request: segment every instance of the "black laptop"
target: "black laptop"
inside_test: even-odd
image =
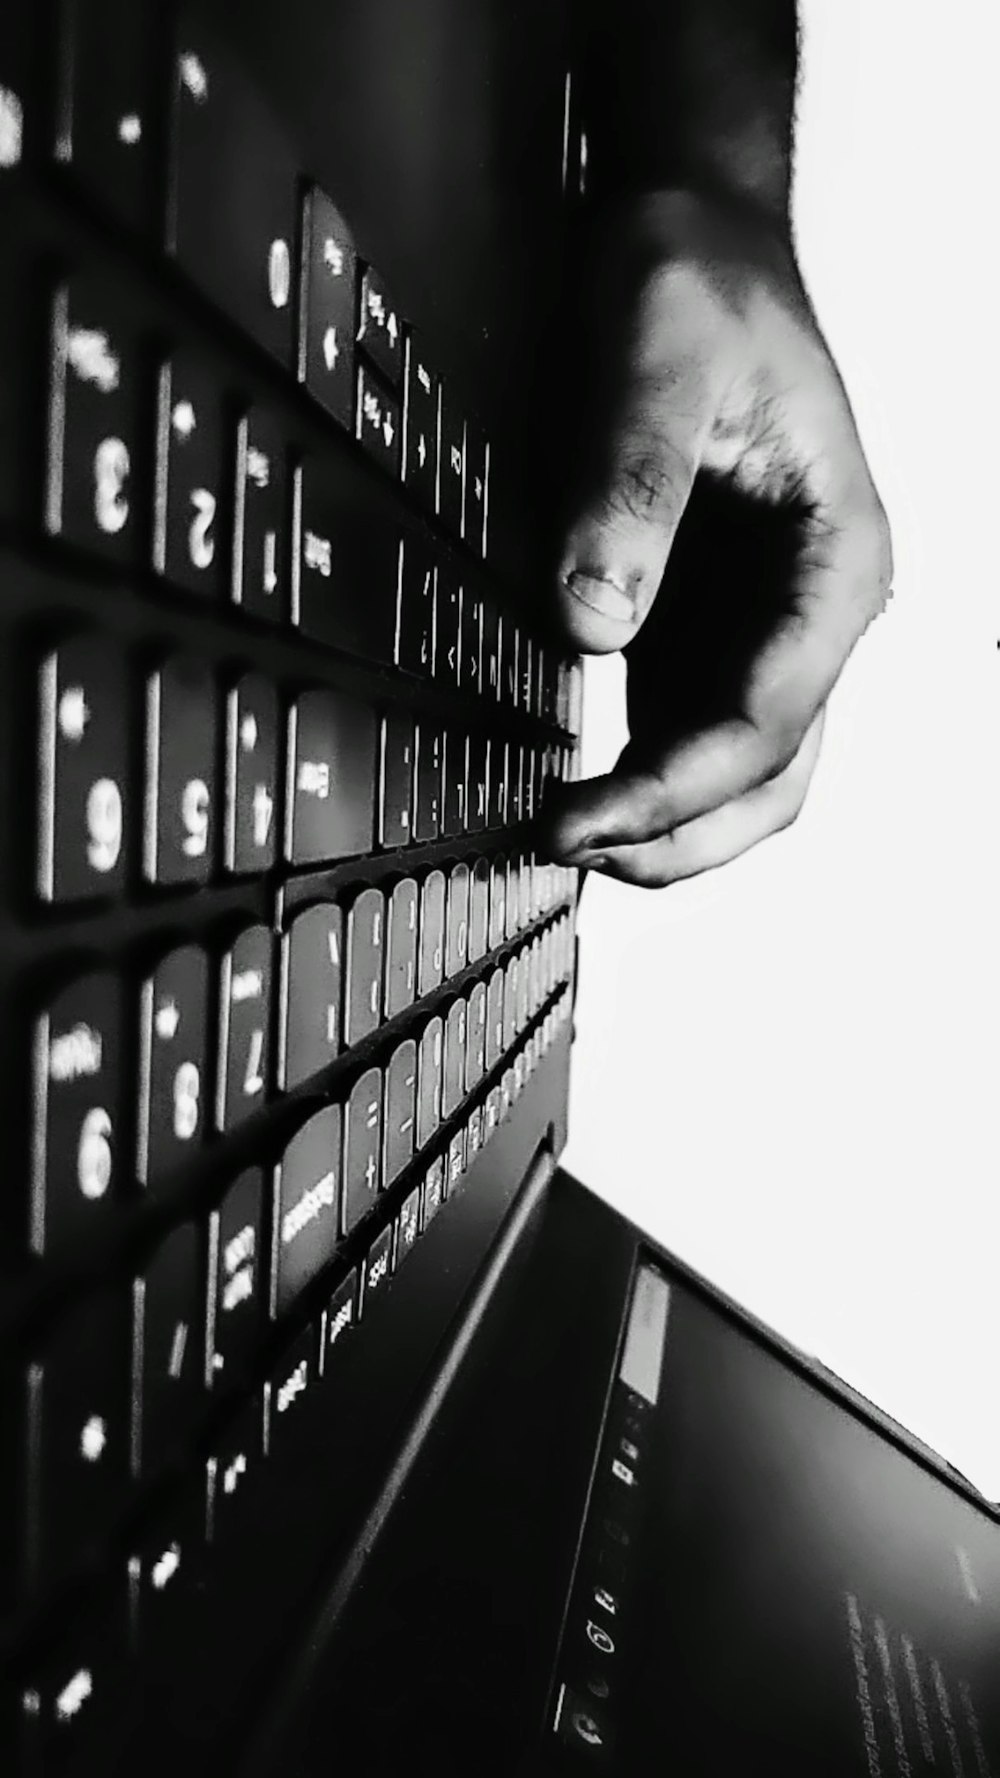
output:
[[[570,0],[297,0],[163,5],[127,0],[4,0],[0,28],[0,975],[4,1155],[0,1219],[0,1772],[15,1774],[557,1773],[1000,1774],[1000,1531],[997,1514],[960,1475],[815,1363],[784,1345],[563,1173],[580,885],[535,839],[541,800],[579,771],[582,670],[546,625],[541,584],[549,478],[563,439],[569,231],[586,194],[586,137]]]

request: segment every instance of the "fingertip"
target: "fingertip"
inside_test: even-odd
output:
[[[569,639],[582,653],[603,654],[619,651],[626,647],[636,631],[636,604],[619,576],[594,573],[575,568],[561,574],[558,581],[558,595],[560,615]]]

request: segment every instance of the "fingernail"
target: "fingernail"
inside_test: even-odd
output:
[[[628,594],[612,579],[590,575],[574,570],[565,577],[565,583],[569,591],[589,607],[603,615],[620,622],[632,622],[634,618],[634,604]]]

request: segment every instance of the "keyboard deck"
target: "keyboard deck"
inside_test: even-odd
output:
[[[507,600],[492,563],[490,430],[397,303],[331,194],[314,182],[233,53],[196,16],[75,0],[48,9],[8,0],[0,24],[0,990],[6,1051],[0,1302],[0,1648],[8,1680],[0,1721],[4,1772],[109,1771],[136,1726],[176,1712],[184,1643],[202,1652],[223,1591],[229,1636],[253,1585],[249,1551],[273,1535],[275,1565],[309,1567],[309,1546],[281,1544],[296,1513],[293,1474],[318,1461],[316,1400],[350,1458],[352,1428],[381,1415],[386,1440],[463,1291],[477,1253],[468,1203],[506,1131],[531,1118],[531,1083],[570,1043],[576,876],[534,855],[531,824],[548,781],[575,775],[581,677]],[[433,1241],[433,1266],[449,1282],[439,1315],[384,1339],[384,1400],[359,1395],[350,1354],[406,1290]]]

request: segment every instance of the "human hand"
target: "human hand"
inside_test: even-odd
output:
[[[890,598],[892,555],[888,524],[864,456],[846,393],[802,285],[790,243],[774,225],[686,193],[663,193],[622,206],[600,225],[581,304],[582,414],[573,432],[583,443],[566,506],[556,593],[559,628],[581,652],[626,651],[630,742],[611,774],[561,787],[542,808],[542,841],[551,857],[653,888],[722,865],[793,821],[802,805],[818,754],[826,701],[855,643]]]

